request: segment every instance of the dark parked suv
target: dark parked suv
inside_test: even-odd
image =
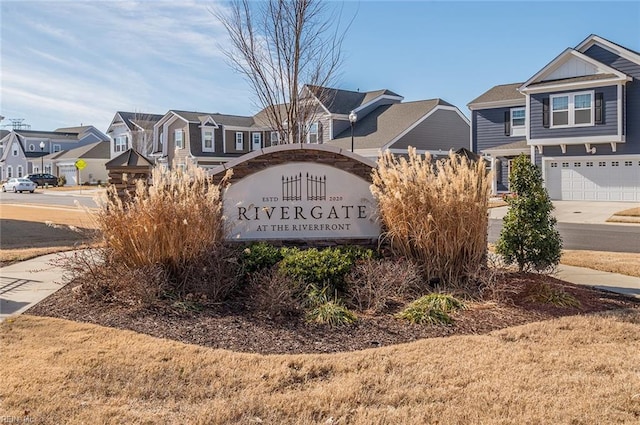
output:
[[[34,182],[38,186],[44,187],[45,185],[58,186],[58,178],[51,174],[42,173],[40,174],[30,174],[25,177]]]

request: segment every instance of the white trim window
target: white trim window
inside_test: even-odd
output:
[[[61,145],[59,144],[53,144],[52,151],[55,152],[60,152],[61,150]]]
[[[595,113],[594,102],[594,91],[587,91],[585,92],[577,92],[550,96],[551,112],[551,128],[590,126],[594,125],[594,117]]]
[[[202,148],[203,152],[215,152],[214,135],[214,130],[212,129],[203,129],[202,142]]]
[[[314,144],[318,143],[318,132],[319,126],[317,122],[316,122],[309,124],[309,130],[307,136],[307,143],[314,143]]]
[[[252,135],[252,150],[258,150],[262,148],[262,134],[258,132],[253,132]]]
[[[12,154],[14,157],[18,156],[19,150],[18,146],[15,142],[12,147]]]
[[[244,134],[241,132],[236,132],[235,135],[235,146],[236,150],[241,151],[245,150],[244,149]]]
[[[184,147],[184,143],[183,130],[179,129],[178,129],[174,131],[174,136],[175,148],[178,149],[183,149]]]
[[[271,146],[274,146],[279,144],[280,140],[280,133],[277,131],[272,131],[270,134],[270,138]]]
[[[30,152],[34,152],[35,150],[35,145],[33,144],[29,144],[29,150]]]
[[[19,178],[23,177],[23,167],[21,166],[17,166],[17,177]]]
[[[12,178],[13,176],[13,167],[11,166],[7,166],[7,179]]]
[[[127,136],[125,135],[120,135],[122,136],[117,136],[114,140],[114,152],[125,152],[127,149]],[[55,146],[54,144],[54,148],[55,150]]]
[[[510,110],[511,132],[511,136],[525,136],[525,130],[526,110],[523,106],[518,108],[511,108]]]
[[[51,166],[52,165],[45,165],[44,170],[45,173],[50,174],[52,173]]]

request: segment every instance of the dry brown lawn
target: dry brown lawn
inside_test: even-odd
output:
[[[575,250],[563,250],[561,262],[563,264],[594,269],[597,270],[622,274],[632,276],[640,277],[640,253],[625,253]]]
[[[77,207],[54,206],[48,205],[26,204],[2,204],[0,208],[0,218],[43,223],[50,222],[51,224],[73,226],[83,228],[96,228],[95,222],[90,216],[85,209]]]
[[[140,423],[247,424],[251,423],[294,424],[468,424],[472,423],[495,424],[637,424],[640,417],[640,312],[634,311],[598,316],[574,316],[501,330],[485,335],[427,339],[409,344],[335,355],[260,355],[235,353],[179,343],[115,329],[51,318],[22,316],[0,325],[0,355],[3,360],[3,383],[0,388],[4,416],[41,424],[120,423]]]
[[[617,212],[613,215],[620,216],[639,217],[640,217],[640,207],[635,207],[633,208],[628,209],[618,212]]]

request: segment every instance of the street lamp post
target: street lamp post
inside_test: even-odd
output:
[[[41,150],[41,168],[40,173],[44,173],[44,163],[43,165],[44,159],[44,151],[45,145],[44,141],[41,141],[39,145]]]
[[[357,120],[357,114],[353,111],[351,111],[349,115],[349,119],[351,126],[351,152],[354,152],[354,125]]]

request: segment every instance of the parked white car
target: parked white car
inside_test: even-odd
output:
[[[33,193],[37,186],[34,182],[26,178],[11,178],[2,185],[2,192],[11,191],[15,193],[18,192],[22,193],[24,191],[28,191],[31,193]]]

